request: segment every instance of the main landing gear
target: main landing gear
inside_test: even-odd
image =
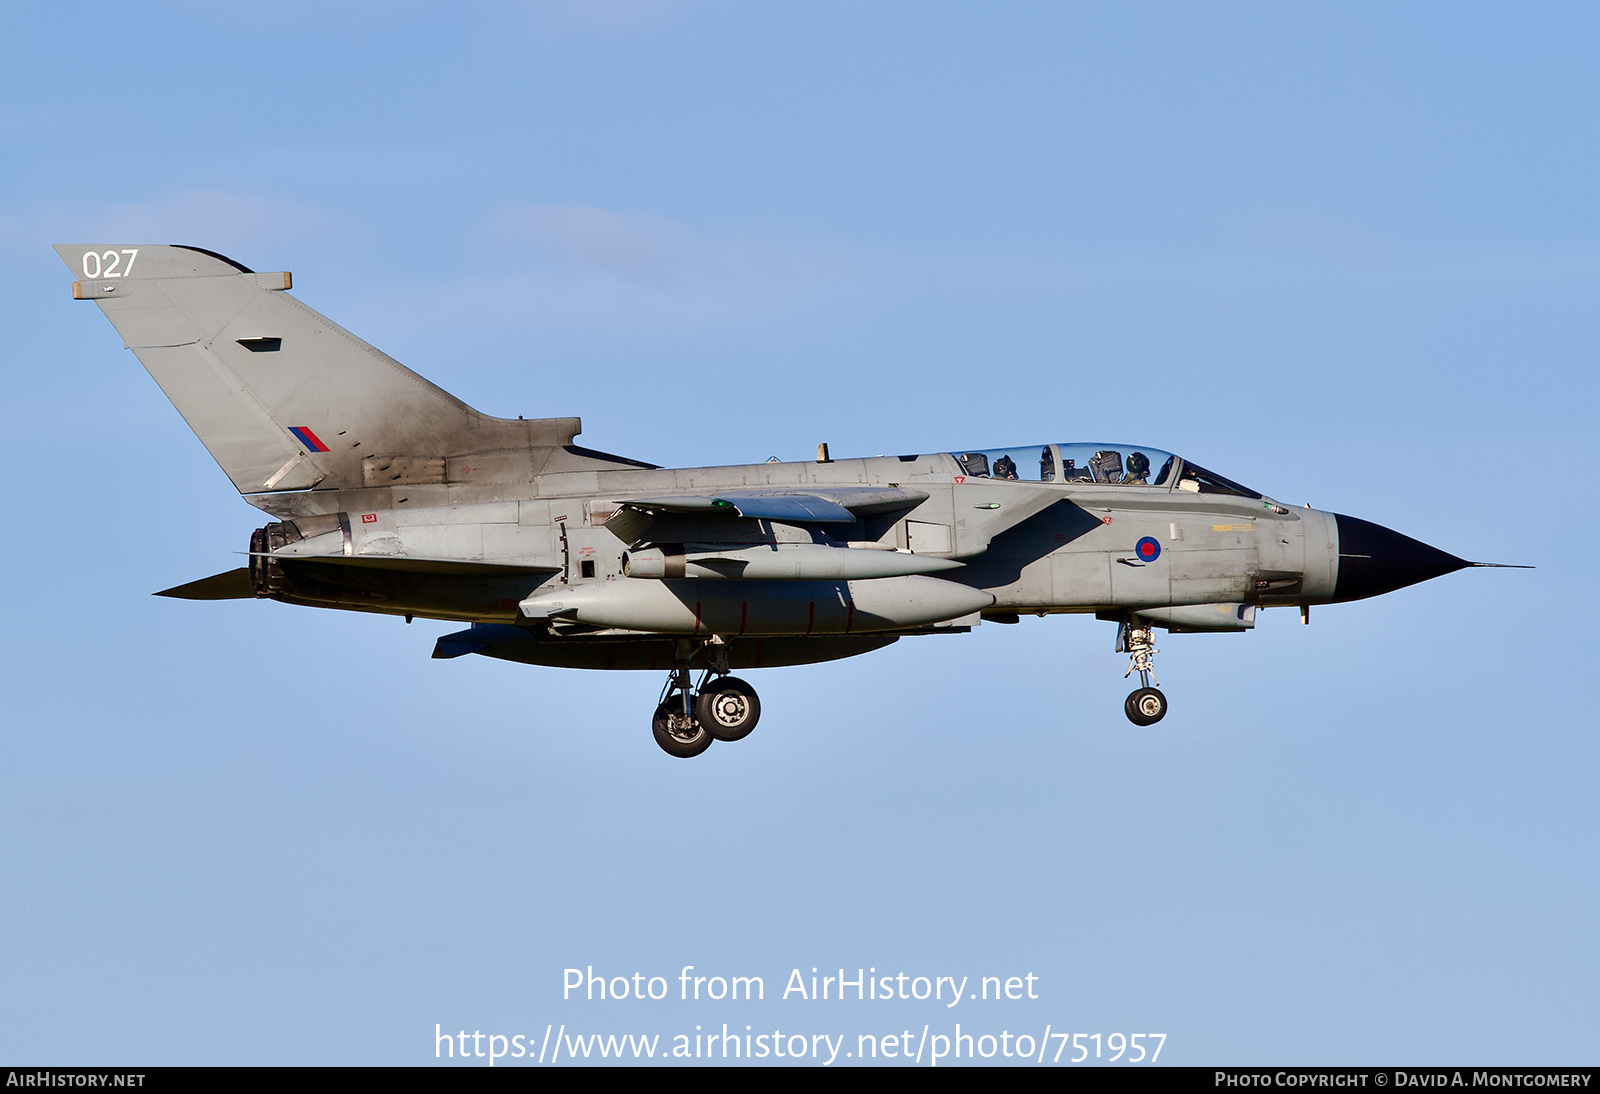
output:
[[[1120,624],[1116,650],[1130,654],[1130,663],[1124,678],[1138,671],[1142,686],[1128,696],[1125,702],[1125,713],[1129,720],[1139,726],[1153,725],[1164,717],[1167,711],[1167,700],[1158,687],[1159,682],[1154,676],[1153,655],[1158,652],[1153,644],[1152,627],[1135,619]]]
[[[754,730],[760,714],[760,702],[754,690],[746,681],[728,675],[727,646],[720,638],[713,638],[707,645],[709,658],[698,688],[692,688],[689,662],[695,651],[695,643],[678,641],[674,666],[652,720],[652,731],[658,745],[670,755],[682,758],[698,757],[715,741],[738,741]]]

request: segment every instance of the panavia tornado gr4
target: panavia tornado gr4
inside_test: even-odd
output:
[[[244,497],[276,520],[252,533],[247,566],[163,592],[184,599],[270,598],[293,604],[464,622],[466,628],[437,639],[434,658],[476,654],[538,666],[662,671],[667,679],[651,725],[660,748],[684,758],[751,733],[761,712],[756,692],[732,670],[819,662],[871,652],[907,636],[956,633],[1033,614],[1088,613],[1117,624],[1117,646],[1141,684],[1125,701],[1126,716],[1140,726],[1159,722],[1168,708],[1153,671],[1153,631],[1248,631],[1263,606],[1313,606],[1371,597],[1474,564],[1365,520],[1286,505],[1169,452],[1119,443],[1046,443],[889,456],[792,462],[670,469],[577,446],[578,418],[504,419],[477,412],[290,296],[289,273],[260,273],[206,249],[159,245],[62,245],[56,249],[75,275],[74,298],[95,301]]]

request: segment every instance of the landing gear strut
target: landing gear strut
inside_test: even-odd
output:
[[[1167,701],[1158,687],[1159,682],[1154,676],[1153,655],[1159,651],[1154,647],[1151,627],[1134,619],[1120,624],[1116,651],[1130,653],[1130,663],[1124,678],[1138,672],[1142,686],[1128,696],[1125,702],[1125,714],[1134,725],[1147,726],[1160,721],[1167,712]]]
[[[752,732],[760,715],[760,703],[751,685],[729,674],[726,642],[718,635],[701,644],[682,639],[677,642],[673,667],[652,721],[652,731],[658,745],[669,754],[684,759],[700,755],[716,740],[736,742]],[[690,660],[702,647],[707,651],[707,664],[698,688],[691,688]]]

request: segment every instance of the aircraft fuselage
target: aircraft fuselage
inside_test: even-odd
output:
[[[293,572],[260,593],[293,603],[484,623],[524,623],[517,605],[540,588],[560,586],[581,600],[584,593],[615,582],[619,602],[654,585],[714,591],[749,602],[753,578],[628,577],[628,556],[651,550],[684,553],[700,543],[721,553],[740,548],[773,553],[812,544],[901,553],[961,563],[936,577],[993,595],[993,603],[960,614],[965,624],[1026,614],[1147,612],[1159,622],[1196,630],[1246,630],[1257,606],[1326,604],[1339,598],[1339,517],[1319,510],[1287,507],[1266,499],[1092,483],[1017,482],[970,476],[951,455],[936,454],[678,469],[633,469],[551,474],[520,490],[475,483],[432,483],[350,491],[281,494],[283,507],[315,505],[324,512],[299,517],[276,554]],[[862,486],[913,487],[928,496],[912,508],[846,524],[808,527],[732,516],[683,514],[656,519],[635,544],[614,532],[620,502],[643,496],[764,489]],[[829,620],[745,626],[744,634],[809,635],[919,632],[937,621],[891,622]],[[383,569],[352,565],[291,567],[296,558],[453,560],[472,565],[472,572]],[[652,633],[714,634],[691,613],[677,620],[653,620]],[[585,628],[570,637],[623,638],[628,626]],[[1171,608],[1215,607],[1211,613],[1170,613]],[[763,590],[784,589],[784,581],[762,581]]]

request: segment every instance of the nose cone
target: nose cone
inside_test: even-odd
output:
[[[1356,518],[1335,514],[1338,536],[1338,568],[1333,601],[1350,601],[1378,595],[1468,567],[1472,563],[1382,526]]]

